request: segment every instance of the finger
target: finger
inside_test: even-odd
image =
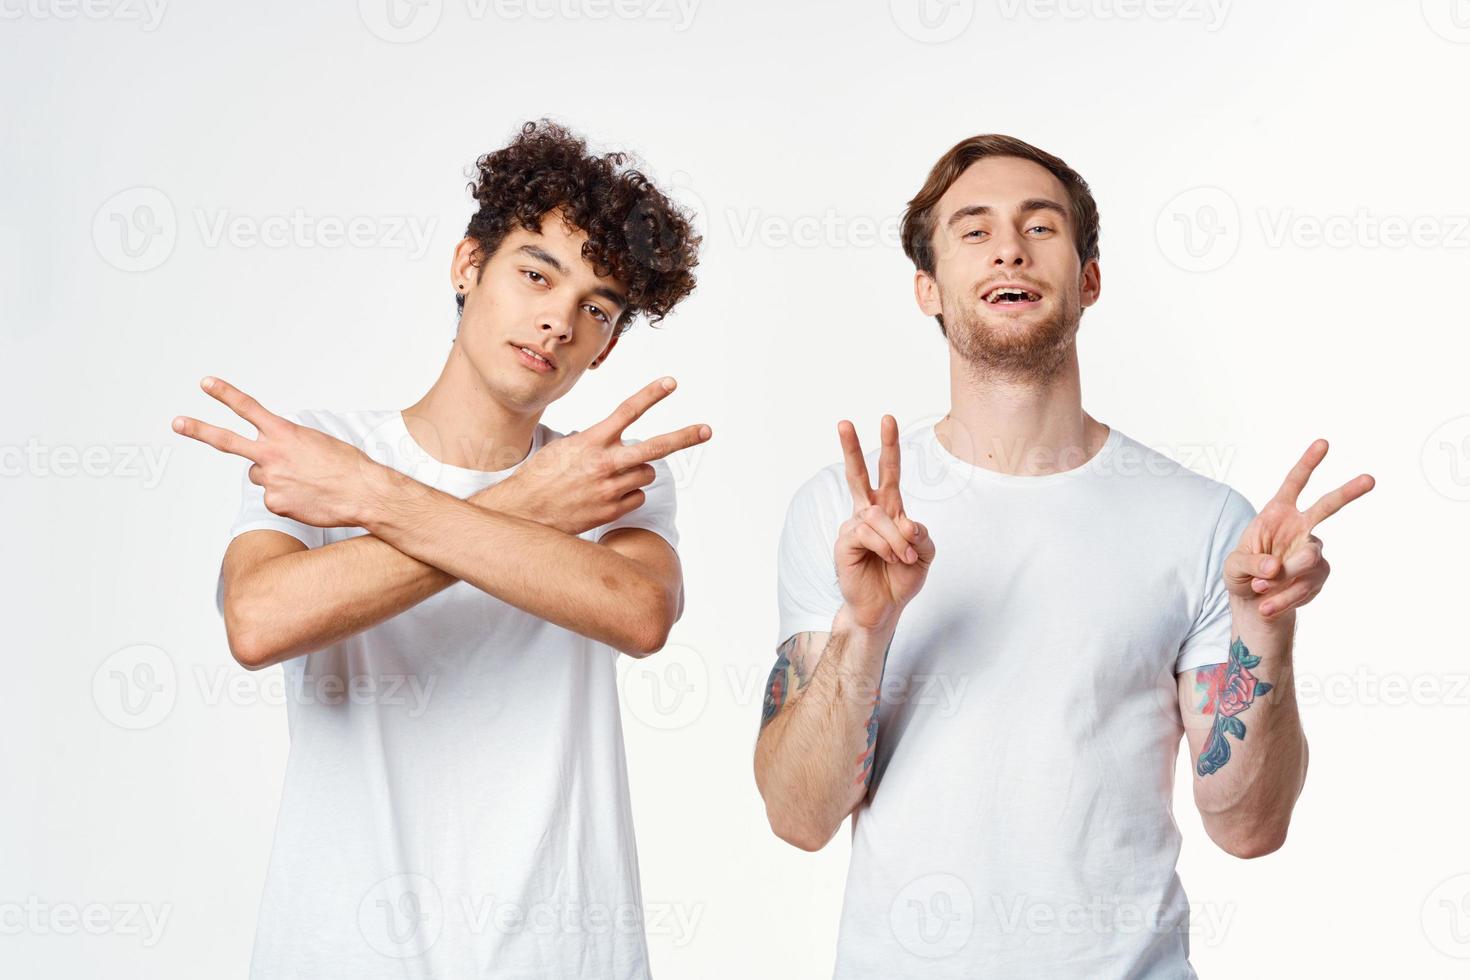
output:
[[[1370,475],[1365,473],[1354,478],[1335,490],[1324,495],[1305,513],[1309,526],[1313,527],[1334,514],[1348,503],[1362,496],[1374,488],[1376,480]]]
[[[629,457],[633,465],[663,458],[675,452],[695,446],[708,440],[712,434],[709,426],[704,424],[694,424],[681,429],[649,438],[629,447],[632,451]]]
[[[1281,561],[1271,554],[1255,553],[1237,550],[1227,556],[1224,571],[1227,580],[1242,583],[1248,579],[1259,580],[1270,580],[1277,576],[1281,569]]]
[[[876,530],[888,544],[893,554],[905,563],[912,563],[917,560],[917,554],[911,541],[905,537],[895,522],[880,505],[875,504],[861,510],[855,517],[863,521]]]
[[[251,424],[260,432],[285,421],[267,410],[255,399],[222,379],[207,377],[201,381],[201,388]]]
[[[877,491],[877,500],[884,508],[890,516],[897,516],[902,510],[902,502],[899,488],[901,467],[897,423],[892,415],[884,415],[881,424],[881,446],[879,464],[879,485]]]
[[[607,418],[593,426],[588,431],[610,441],[618,440],[625,429],[644,414],[648,409],[673,391],[676,386],[675,378],[665,376],[648,384],[619,404]]]
[[[1319,438],[1311,444],[1289,473],[1274,498],[1295,507],[1298,497],[1305,487],[1312,472],[1325,456],[1328,449],[1328,441]]]
[[[623,496],[635,489],[649,485],[656,479],[657,471],[655,467],[650,464],[642,464],[619,474],[613,484],[614,490]]]
[[[233,454],[257,462],[255,451],[256,443],[230,430],[211,425],[190,417],[180,416],[173,420],[172,427],[175,432],[210,446],[222,452]]]
[[[864,521],[855,519],[855,524],[852,534],[856,541],[866,550],[876,554],[886,562],[895,564],[899,561],[892,546],[876,528]]]
[[[844,455],[846,478],[853,499],[855,511],[872,504],[872,493],[868,471],[855,428],[851,422],[844,419],[838,423],[838,431]]]
[[[634,489],[620,498],[616,504],[618,517],[624,516],[642,506],[646,499],[646,493],[641,489]]]
[[[250,482],[258,486],[264,486],[263,469],[259,463],[255,463],[247,470],[247,475]]]
[[[1279,593],[1262,599],[1259,609],[1261,615],[1269,619],[1309,601],[1319,592],[1324,579],[1319,575],[1307,575],[1293,582]]]
[[[1305,544],[1293,550],[1285,557],[1283,579],[1293,579],[1313,568],[1322,561],[1322,541],[1314,535],[1310,535]]]

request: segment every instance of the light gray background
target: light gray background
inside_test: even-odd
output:
[[[1073,0],[777,3],[652,0],[367,0],[327,4],[0,0],[5,149],[0,157],[0,441],[5,617],[0,885],[0,972],[7,976],[243,977],[288,747],[277,670],[250,675],[231,663],[212,597],[241,467],[168,431],[174,413],[227,417],[195,387],[205,373],[224,375],[274,407],[404,407],[434,380],[453,328],[448,258],[469,214],[465,168],[527,118],[549,113],[607,147],[632,147],[698,216],[708,238],[697,292],[662,329],[635,328],[609,363],[545,416],[560,429],[585,426],[642,383],[669,372],[682,383],[632,434],[709,421],[714,441],[676,462],[689,607],[663,654],[623,666],[624,717],[654,969],[657,977],[825,977],[830,972],[846,859],[846,831],[819,856],[797,852],[769,834],[751,774],[751,751],[775,636],[774,547],[785,505],[801,480],[839,455],[834,422],[850,416],[870,442],[885,411],[914,426],[946,411],[945,350],[934,324],[916,312],[896,219],[936,156],[962,136],[1010,132],[1061,155],[1091,180],[1103,214],[1103,297],[1081,326],[1085,405],[1096,417],[1242,490],[1259,508],[1313,437],[1333,442],[1311,494],[1368,470],[1380,486],[1321,529],[1335,573],[1300,621],[1297,664],[1312,769],[1285,850],[1251,863],[1228,858],[1204,838],[1181,757],[1176,813],[1186,840],[1180,869],[1195,909],[1194,960],[1201,974],[1462,976],[1470,962],[1470,876],[1463,749],[1470,704],[1464,623],[1470,440],[1465,284],[1470,239],[1462,104],[1470,68],[1470,5]]]

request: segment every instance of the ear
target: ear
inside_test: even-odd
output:
[[[453,253],[450,272],[451,286],[459,293],[467,296],[479,280],[478,253],[480,246],[476,239],[466,237],[457,244]]]
[[[942,305],[940,301],[938,285],[934,278],[921,270],[917,270],[914,276],[914,287],[916,302],[923,313],[930,317],[942,315]]]
[[[1080,295],[1080,305],[1084,309],[1094,304],[1099,299],[1101,288],[1101,280],[1100,263],[1095,259],[1090,259],[1084,267],[1082,273]]]
[[[605,362],[620,338],[620,333],[614,333],[610,338],[608,342],[596,359],[589,365],[589,369],[595,369]]]

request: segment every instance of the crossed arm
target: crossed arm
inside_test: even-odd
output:
[[[263,487],[266,506],[274,513],[318,527],[360,527],[369,533],[310,551],[289,534],[261,530],[240,535],[230,545],[223,565],[225,622],[233,654],[245,667],[259,668],[315,650],[373,626],[461,580],[534,615],[639,657],[658,650],[683,609],[681,567],[674,549],[654,531],[617,527],[595,544],[576,535],[637,509],[656,474],[651,461],[710,438],[708,426],[691,426],[632,445],[622,443],[622,430],[675,387],[672,379],[660,379],[625,401],[602,423],[541,448],[531,465],[465,501],[429,487],[374,461],[350,444],[268,413],[255,399],[212,377],[202,387],[258,429],[255,441],[184,416],[175,420],[174,431],[254,462],[249,479]]]

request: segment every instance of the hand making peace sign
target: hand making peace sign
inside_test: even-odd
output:
[[[1298,499],[1314,469],[1327,454],[1328,442],[1319,438],[1307,449],[1278,490],[1243,533],[1236,550],[1227,557],[1224,578],[1233,602],[1244,603],[1263,623],[1274,623],[1285,613],[1312,600],[1322,588],[1331,568],[1322,556],[1322,541],[1312,533],[1315,526],[1376,485],[1372,475],[1362,474],[1324,495],[1306,511],[1298,510]]]
[[[887,414],[882,419],[878,490],[871,488],[868,470],[854,426],[845,419],[838,426],[846,467],[846,475],[853,502],[853,516],[840,527],[835,550],[835,560],[841,592],[858,625],[874,629],[889,623],[921,589],[937,549],[924,526],[906,516],[900,492],[900,457],[896,419]]]

